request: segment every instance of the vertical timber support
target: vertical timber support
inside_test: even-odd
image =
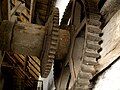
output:
[[[34,18],[34,16],[35,8],[36,0],[31,0],[30,13],[29,21],[31,24]]]

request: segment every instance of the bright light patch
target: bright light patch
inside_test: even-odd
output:
[[[61,20],[63,15],[66,7],[68,4],[68,2],[71,0],[57,0],[56,7],[60,8],[59,9],[60,15],[60,22]]]
[[[92,90],[120,90],[120,59],[113,65],[112,66],[112,67],[105,72],[100,76],[98,82],[97,80],[97,84],[96,84],[94,89]]]

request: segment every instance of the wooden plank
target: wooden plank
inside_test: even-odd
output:
[[[34,72],[37,77],[39,77],[39,73],[31,62],[27,63],[30,65],[28,65],[30,69]]]
[[[23,67],[24,65],[25,60],[24,62],[20,57],[15,54],[14,55],[15,58],[13,59],[16,59],[17,64],[19,62],[20,67]]]
[[[29,57],[33,60],[34,60],[35,63],[40,67],[41,66],[41,62],[39,58],[38,60],[38,57],[32,56]]]
[[[36,75],[33,71],[33,69],[32,71],[30,67],[27,67],[30,73],[30,75],[31,73],[33,77],[37,80],[38,80],[38,76],[36,76]]]
[[[37,66],[39,65],[35,63],[35,60],[30,58],[29,61],[31,64],[31,66],[32,64],[34,68],[39,72],[40,72],[40,66]]]

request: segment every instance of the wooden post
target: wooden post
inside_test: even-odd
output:
[[[35,8],[36,0],[31,0],[30,13],[29,22],[32,22],[34,17]]]

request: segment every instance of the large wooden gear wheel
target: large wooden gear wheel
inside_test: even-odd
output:
[[[98,10],[97,9],[97,8],[96,2],[89,1],[83,0],[76,0],[74,1],[70,1],[65,11],[63,18],[61,22],[61,28],[66,29],[67,25],[70,19],[69,27],[70,26],[72,27],[69,29],[71,34],[71,41],[69,53],[65,62],[62,62],[62,69],[58,80],[56,81],[55,79],[57,90],[89,90],[91,87],[91,83],[90,81],[94,75],[96,71],[95,69],[95,65],[97,65],[97,60],[100,56],[98,52],[101,48],[102,47],[98,44],[101,40],[100,33],[101,35],[101,30],[100,28],[101,22],[99,21],[101,16],[100,15]],[[94,7],[88,5],[92,2],[94,6],[95,5]],[[54,67],[57,68],[57,67],[58,66]],[[54,78],[56,79],[56,77]]]
[[[49,74],[52,66],[53,65],[53,61],[55,57],[56,52],[58,47],[59,37],[59,12],[58,8],[54,8],[52,15],[50,16],[45,26],[46,33],[43,47],[44,49],[42,50],[45,50],[41,53],[43,53],[41,56],[42,64],[41,62],[42,66],[41,64],[42,73],[41,76],[46,78]]]

